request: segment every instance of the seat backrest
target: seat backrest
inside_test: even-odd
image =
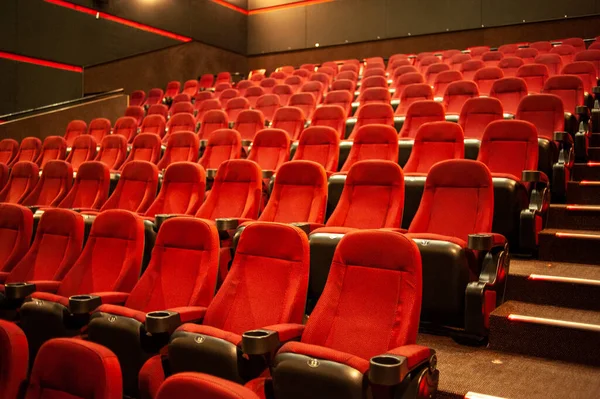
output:
[[[221,72],[217,74],[216,80],[216,84],[218,84],[224,82],[230,83],[231,81],[231,74],[228,72]]]
[[[450,66],[448,64],[444,63],[438,63],[430,65],[426,70],[425,73],[425,82],[431,86],[433,86],[435,79],[439,73],[450,70]]]
[[[227,114],[229,120],[235,121],[241,111],[245,110],[250,108],[250,102],[244,97],[237,97],[229,100],[225,105],[225,111]]]
[[[319,81],[309,81],[303,85],[300,89],[300,93],[311,93],[314,98],[316,104],[321,103],[324,91],[325,91],[325,86]]]
[[[322,85],[322,89],[323,91],[327,91],[331,81],[331,76],[325,73],[320,72],[316,72],[312,74],[311,75],[307,83],[314,82],[320,82]]]
[[[269,200],[259,219],[266,222],[295,223],[323,223],[327,202],[327,176],[324,169],[320,164],[310,161],[297,160],[297,161],[284,163],[278,170]]]
[[[0,163],[0,191],[3,189],[8,181],[10,172],[9,168],[6,164]]]
[[[486,126],[493,121],[503,119],[503,111],[502,104],[498,99],[489,97],[478,97],[467,100],[463,106],[458,122],[463,130],[465,138],[481,140]]]
[[[201,122],[204,116],[208,111],[213,110],[221,110],[222,106],[220,100],[215,98],[207,98],[202,101],[199,105],[195,106],[196,110],[197,110],[196,119],[199,122]]]
[[[21,395],[23,387],[26,382],[28,373],[29,355],[27,338],[24,332],[14,323],[8,321],[0,320],[0,390],[5,398],[17,398]]]
[[[220,92],[216,91],[217,97],[221,103],[221,104],[225,104],[231,99],[235,98],[239,96],[239,91],[235,89],[231,88],[226,88]]]
[[[194,215],[198,210],[204,199],[204,194],[206,186],[206,176],[203,167],[196,163],[188,162],[176,162],[169,165],[165,170],[161,187],[159,194],[146,212],[145,216],[153,217],[157,214],[179,214]]]
[[[512,44],[505,44],[498,47],[498,52],[502,53],[506,56],[513,56],[519,48],[519,44],[515,43],[510,43]]]
[[[392,77],[393,85],[394,86],[399,78],[403,75],[409,73],[419,73],[419,71],[416,66],[410,65],[404,65],[406,66],[401,66],[397,68],[393,71]]]
[[[323,166],[326,172],[333,172],[337,171],[339,154],[339,146],[340,138],[338,134],[333,128],[326,126],[311,126],[303,131],[300,136],[298,146],[294,155],[293,161],[297,161],[302,160],[315,162]]]
[[[7,138],[7,139],[0,140],[0,163],[5,165],[9,165],[12,163],[16,156],[19,148],[19,144],[16,140]]]
[[[245,92],[245,96],[248,100],[250,103],[251,108],[254,108],[259,97],[266,93],[265,92],[263,88],[259,86],[253,86],[248,88],[247,88]]]
[[[403,169],[404,173],[427,173],[433,165],[441,161],[449,159],[460,159],[464,158],[464,134],[460,125],[452,122],[441,121],[423,124],[418,130],[414,140],[414,144],[409,158]]]
[[[468,48],[469,52],[469,53],[473,59],[481,59],[482,55],[490,51],[490,47],[488,46],[474,46]]]
[[[564,105],[565,112],[574,113],[577,106],[584,105],[584,84],[582,80],[579,76],[571,75],[557,75],[549,78],[546,82],[543,89],[543,93],[548,94],[554,94],[561,98]]]
[[[95,139],[99,144],[103,138],[111,132],[112,125],[109,119],[103,118],[96,118],[91,121],[89,125],[87,133]]]
[[[142,107],[128,106],[125,111],[124,116],[129,116],[135,118],[139,127],[141,124],[145,115],[145,111]]]
[[[398,137],[397,133],[393,127],[387,125],[377,124],[361,126],[355,135],[353,144],[347,159],[341,169],[341,172],[348,172],[351,167],[358,161],[374,159],[379,160],[385,160],[397,162],[398,158]]]
[[[352,104],[354,96],[353,92],[345,90],[332,90],[325,96],[324,101],[324,105],[336,105],[342,107],[345,117],[350,116],[352,109]],[[378,88],[373,90],[379,90]]]
[[[264,79],[266,78],[266,77],[263,71],[266,71],[264,70],[258,70],[261,72],[254,73],[250,76],[250,80],[253,82],[259,82]]]
[[[296,107],[285,106],[277,109],[273,117],[271,127],[284,130],[287,132],[291,140],[297,140],[304,127],[306,121],[302,110]]]
[[[73,169],[71,165],[64,161],[58,160],[52,160],[47,163],[37,184],[31,192],[22,202],[23,205],[32,206],[47,206],[56,207],[63,199],[71,188],[73,177]]]
[[[288,105],[292,107],[296,107],[300,109],[304,114],[304,115],[307,120],[311,120],[313,113],[315,109],[316,105],[315,97],[310,93],[296,93],[290,97],[289,103]]]
[[[345,90],[354,93],[358,77],[355,72],[350,71],[346,71],[340,73],[336,78],[336,79],[332,84],[331,90]]]
[[[158,161],[161,154],[161,140],[159,136],[149,133],[141,133],[133,141],[131,150],[127,158],[121,167],[122,171],[125,165],[133,161],[147,161],[156,164]]]
[[[293,76],[295,75],[287,77],[284,81],[284,84],[289,85],[292,89],[294,93],[298,91],[301,86],[302,86],[303,82],[302,78],[299,76]]]
[[[514,77],[518,68],[525,64],[524,60],[520,58],[511,56],[510,57],[504,56],[506,57],[499,61],[498,66],[501,70],[502,69],[505,77]]]
[[[142,90],[136,90],[129,95],[129,105],[142,106],[146,97],[146,93]]]
[[[39,168],[34,162],[22,161],[14,164],[11,171],[8,181],[4,187],[0,192],[0,202],[11,203],[15,204],[20,203],[26,198],[37,184],[39,179]]]
[[[277,109],[281,107],[279,96],[275,94],[265,94],[257,99],[257,101],[255,109],[263,114],[265,120],[270,121],[273,119],[274,114]]]
[[[281,323],[301,323],[303,319],[308,286],[309,264],[309,248],[307,236],[296,227],[290,225],[261,222],[255,222],[246,227],[240,237],[230,270],[217,294],[208,307],[203,324],[215,327],[237,334],[241,334],[248,330]],[[271,245],[276,241],[283,245]]]
[[[231,98],[238,95],[239,94],[236,89],[234,95],[234,91],[230,91],[228,90],[233,88],[232,87],[230,82],[216,82],[214,92],[218,99],[219,98],[220,98],[223,93],[223,92],[228,91],[225,96],[227,98]]]
[[[190,79],[192,80],[187,80],[184,84],[182,93],[186,94],[192,97],[198,92],[198,81],[194,79]]]
[[[282,71],[274,71],[270,74],[270,78],[272,78],[276,80],[278,85],[279,84],[288,76],[288,74]]]
[[[373,68],[369,69],[366,69],[363,74],[363,79],[373,76],[381,76],[385,77],[386,76],[386,72],[384,68]]]
[[[429,66],[431,65],[443,63],[441,59],[434,55],[430,55],[423,58],[419,61],[418,65],[421,72],[424,73]]]
[[[40,139],[36,137],[27,137],[22,140],[16,155],[11,164],[13,166],[18,162],[24,161],[31,162],[35,162],[39,156],[41,151],[42,143]]]
[[[172,110],[172,106],[178,103],[184,102],[186,103],[190,103],[191,105],[191,97],[189,94],[185,93],[179,93],[174,96],[172,100],[171,110]]]
[[[568,45],[572,46],[575,50],[576,53],[578,53],[585,50],[586,49],[586,45],[583,39],[581,38],[576,37],[572,37],[572,38],[563,39],[562,41],[562,45]]]
[[[544,54],[549,53],[553,46],[551,42],[549,41],[540,41],[536,42],[530,43],[529,47],[538,50],[539,55],[540,54]]]
[[[517,120],[499,120],[488,125],[483,136],[478,156],[478,160],[486,165],[491,173],[498,173],[512,175],[515,180],[520,181],[523,170],[537,170],[538,166],[538,137],[537,130],[534,125],[529,122]]]
[[[217,169],[224,162],[230,159],[237,159],[241,157],[241,152],[242,148],[241,141],[241,137],[238,132],[232,129],[219,129],[212,132],[208,139],[208,141],[203,154],[198,163],[205,169]]]
[[[360,91],[361,93],[370,88],[375,88],[375,87],[388,89],[388,83],[386,78],[382,76],[372,76],[368,78],[363,78],[361,81]]]
[[[171,81],[167,84],[165,92],[165,97],[173,97],[179,93],[180,86],[181,86],[180,82],[176,81]]]
[[[339,202],[326,224],[329,227],[347,227],[363,229],[394,228],[400,226],[404,204],[404,175],[399,165],[395,162],[382,160],[366,160],[355,163],[349,170]]]
[[[540,93],[542,90],[545,83],[549,76],[549,72],[547,66],[542,64],[532,63],[521,66],[517,71],[516,76],[517,77],[522,79],[526,82],[528,91],[530,93]]]
[[[159,170],[164,170],[171,164],[177,162],[197,162],[199,151],[199,141],[198,137],[194,132],[188,131],[180,131],[168,135],[168,139],[165,151],[157,166]]]
[[[549,76],[553,76],[559,74],[562,68],[563,63],[561,57],[557,54],[547,53],[549,54],[542,54],[538,55],[535,59],[535,63],[546,65],[547,69],[548,67]]]
[[[256,162],[262,170],[271,170],[276,171],[285,162],[289,160],[290,148],[290,140],[288,134],[284,130],[271,128],[266,128],[257,132],[254,138],[253,144],[247,159]]]
[[[84,221],[81,215],[73,211],[62,209],[47,209],[40,218],[33,243],[23,258],[19,261],[6,278],[5,283],[44,281],[60,281],[71,268],[81,253],[84,235]]]
[[[137,121],[133,117],[129,117],[125,116],[127,117],[122,117],[117,120],[114,125],[113,134],[117,134],[121,135],[126,138],[128,142],[132,143],[137,134],[137,130],[138,126]]]
[[[159,104],[155,104],[150,106],[148,109],[146,116],[157,115],[159,115],[166,119],[167,119],[169,112],[167,105],[160,103]]]
[[[366,104],[360,107],[356,114],[357,119],[353,129],[348,139],[354,139],[359,129],[364,126],[375,124],[381,124],[393,127],[394,125],[394,112],[392,106],[388,103],[374,103],[370,104]]]
[[[539,54],[538,50],[534,48],[519,48],[514,55],[522,59],[527,64],[533,63],[535,59]]]
[[[113,209],[119,209],[126,210],[131,212],[144,213],[155,199],[158,185],[158,169],[155,164],[145,161],[140,161],[136,160],[124,164],[120,178],[115,189],[101,209],[103,211]]]
[[[558,46],[553,47],[550,51],[551,54],[556,54],[560,56],[563,65],[573,62],[574,57],[577,52],[573,46],[567,44],[563,44]]]
[[[444,96],[443,103],[447,113],[452,114],[459,114],[464,104],[469,98],[478,97],[479,95],[479,91],[476,83],[472,81],[462,80],[460,81],[451,82],[447,87]]]
[[[528,90],[526,82],[523,79],[515,77],[509,77],[500,79],[493,83],[490,93],[490,97],[496,98],[502,102],[504,113],[512,114],[514,115],[522,98],[528,95]]]
[[[323,105],[315,110],[311,123],[311,127],[322,126],[326,126],[335,129],[339,138],[341,139],[345,138],[346,124],[346,112],[340,105]]]
[[[255,136],[258,131],[264,128],[265,124],[265,120],[263,115],[260,111],[254,110],[243,110],[238,116],[234,124],[233,128],[239,132],[242,140],[253,140]]]
[[[147,313],[149,312],[187,306],[208,306],[213,298],[216,289],[217,273],[219,262],[219,237],[218,232],[214,224],[206,220],[191,218],[171,218],[162,224],[157,235],[150,261],[146,270],[133,289],[125,304],[126,307]]]
[[[229,121],[226,113],[220,109],[214,109],[206,112],[203,116],[201,120],[200,128],[198,132],[198,136],[200,140],[207,140],[210,136],[213,131],[220,129],[224,129],[229,127]]]
[[[193,114],[189,113],[181,113],[172,116],[167,123],[167,136],[177,132],[183,131],[190,132],[188,131],[195,132],[196,130],[196,122]]]
[[[441,103],[431,100],[426,100],[424,101],[415,101],[409,106],[406,112],[406,118],[399,133],[400,137],[405,138],[414,138],[420,126],[428,122],[445,121],[445,112],[444,107]]]
[[[530,122],[536,126],[538,136],[546,139],[552,141],[554,132],[564,130],[564,106],[562,101],[558,96],[550,94],[537,94],[530,95],[522,99],[517,110],[515,117],[516,119]]]
[[[214,75],[212,74],[206,74],[202,75],[198,83],[199,88],[205,89],[208,88],[212,87],[214,82]]]
[[[271,78],[266,78],[260,81],[259,86],[263,88],[266,95],[272,93],[272,92],[273,87],[277,85],[277,79],[269,77]]]
[[[74,295],[108,291],[130,292],[137,281],[140,274],[144,247],[144,225],[142,219],[129,211],[117,209],[112,209],[100,213],[95,219],[92,225],[91,231],[80,256],[62,281],[56,294],[66,297]]]
[[[598,76],[596,68],[592,62],[586,61],[575,61],[571,63],[564,66],[561,72],[562,75],[574,75],[580,77],[583,82],[584,93],[592,93],[592,88],[597,86]]]
[[[488,51],[481,55],[481,59],[486,65],[487,66],[492,66],[496,67],[500,61],[504,58],[504,54],[498,51]]]
[[[77,171],[81,164],[84,162],[92,160],[96,157],[98,143],[95,138],[90,135],[81,135],[74,140],[72,146],[71,151],[67,157],[66,162],[70,163],[74,171]]]
[[[176,102],[178,103],[173,103],[170,109],[170,114],[171,116],[183,113],[188,114],[192,114],[192,116],[194,112],[194,108],[191,102]],[[185,94],[179,94],[175,97],[184,96],[188,96]]]
[[[246,89],[255,85],[255,82],[254,82],[250,80],[240,80],[236,85],[236,87],[237,91],[238,89],[239,95],[243,97],[245,94]]]
[[[164,93],[162,89],[158,88],[152,88],[148,93],[148,95],[144,104],[145,105],[149,105],[149,106],[160,103],[164,97]]]
[[[63,137],[66,141],[69,148],[72,144],[74,139],[80,135],[86,134],[87,130],[87,125],[85,121],[79,120],[73,120],[67,125],[65,133]]]
[[[488,96],[491,90],[492,86],[498,79],[501,79],[505,76],[501,68],[495,67],[485,67],[476,71],[473,80],[477,85],[480,93],[482,95]]]
[[[27,208],[20,205],[4,203],[0,203],[0,272],[11,272],[16,265],[26,253],[30,245],[33,227],[33,213]]]
[[[405,87],[400,97],[400,103],[396,109],[395,115],[402,116],[406,115],[406,113],[410,105],[416,101],[433,100],[433,91],[430,85],[426,83],[418,83],[414,84],[411,84]],[[437,65],[446,65],[444,64],[434,64]]]
[[[168,399],[177,397],[182,398],[189,398],[204,397],[214,399],[259,399],[259,397],[251,390],[237,383],[206,374],[194,372],[183,372],[175,374],[168,378],[160,387],[156,395],[156,399]]]
[[[294,90],[293,89],[290,85],[284,84],[278,84],[273,88],[272,93],[273,94],[277,95],[279,97],[279,101],[281,106],[287,106],[289,101],[289,98],[294,94]]]
[[[94,343],[78,339],[62,338],[56,338],[45,343],[40,349],[36,357],[25,399],[50,398],[82,398],[86,397],[108,399],[116,398],[122,395],[122,383],[121,370],[118,359],[115,354],[105,347]]]
[[[460,71],[461,67],[461,64],[464,62],[472,59],[471,55],[467,54],[464,54],[460,53],[462,54],[457,54],[452,57],[450,61],[451,70]]]
[[[485,63],[480,60],[472,60],[474,59],[465,61],[461,65],[461,72],[463,75],[463,79],[468,80],[473,80],[476,72],[480,69],[485,67]]]
[[[425,79],[422,74],[415,72],[410,72],[402,75],[398,77],[394,83],[395,92],[393,98],[398,100],[401,96],[403,91],[408,85],[412,84],[421,83],[425,83]]]
[[[81,164],[71,188],[68,193],[58,205],[59,208],[70,208],[99,210],[104,204],[108,198],[110,182],[110,175],[109,168],[101,162],[97,161],[88,161]]]
[[[447,71],[441,72],[435,77],[433,92],[434,90],[434,97],[439,98],[443,97],[446,90],[448,86],[451,82],[458,81],[462,80],[462,73],[456,70]]]
[[[194,109],[195,111],[199,111],[202,105],[205,101],[214,99],[214,95],[212,92],[208,91],[199,91],[194,97]]]
[[[261,202],[262,182],[262,175],[259,165],[252,161],[243,159],[234,159],[225,161],[219,166],[214,181],[213,186],[204,202],[195,217],[210,219],[213,220],[219,218],[244,218],[257,219]],[[224,202],[222,198],[229,198]]]
[[[600,49],[595,50],[591,49],[589,50],[585,50],[578,53],[576,55],[574,58],[575,61],[585,61],[590,62],[595,66],[596,76],[600,76]]]
[[[66,153],[67,143],[65,139],[59,136],[49,136],[44,139],[41,151],[39,156],[35,162],[40,168],[44,168],[46,164],[50,161],[55,160],[64,160],[66,157]]]
[[[140,130],[141,133],[152,133],[157,135],[162,138],[165,134],[166,123],[165,118],[161,115],[149,115],[145,117]]]
[[[494,204],[493,185],[491,175],[487,167],[481,162],[470,160],[446,160],[438,163],[431,168],[428,174],[423,195],[418,210],[409,227],[409,233],[423,233],[443,235],[457,238],[466,242],[469,234],[487,233],[491,232]]]
[[[391,96],[387,88],[379,87],[375,87],[363,90],[357,100],[361,106],[368,104],[377,103],[389,104],[391,100]]]
[[[311,315],[302,336],[302,342],[329,348],[356,356],[365,360],[398,347],[416,342],[421,307],[422,287],[421,256],[416,244],[409,238],[401,234],[394,232],[372,230],[351,232],[345,235],[337,246],[323,293]]]

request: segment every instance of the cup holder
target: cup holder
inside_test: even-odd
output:
[[[239,225],[239,219],[235,218],[219,218],[214,222],[216,222],[216,226],[219,231],[225,231],[232,230],[236,229]]]
[[[468,237],[468,243],[467,247],[472,250],[489,251],[493,246],[493,236],[490,234],[470,234]]]
[[[262,170],[262,177],[266,179],[269,179],[273,177],[275,173],[275,171],[273,170]]]
[[[402,363],[400,359],[398,357],[394,356],[376,356],[371,359],[372,362],[377,364],[378,365],[389,367],[394,366],[398,366]]]
[[[408,368],[406,358],[401,356],[387,355],[379,355],[370,359],[369,379],[373,385],[393,386],[401,383],[408,372]]]
[[[24,299],[31,294],[36,291],[36,285],[24,282],[18,282],[16,283],[9,283],[5,284],[5,296],[9,299],[19,300]]]
[[[179,313],[175,312],[167,311],[154,311],[146,314],[146,318],[145,327],[146,331],[152,334],[166,333],[171,334],[181,323],[181,319]]]
[[[273,353],[280,345],[279,335],[276,331],[264,330],[250,330],[242,334],[242,349],[245,354],[250,355],[263,355]]]
[[[206,172],[206,178],[212,180],[214,180],[217,174],[217,169],[207,169]]]
[[[310,224],[308,223],[292,223],[293,226],[297,227],[303,231],[306,235],[309,235],[310,233]]]
[[[74,295],[69,298],[69,308],[72,314],[86,314],[91,312],[101,305],[102,305],[101,297],[94,295]]]
[[[164,311],[155,311],[157,312],[152,312],[148,313],[147,317],[158,318],[165,318],[171,316],[172,313]]]

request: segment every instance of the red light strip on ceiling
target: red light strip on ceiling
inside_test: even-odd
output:
[[[21,62],[58,69],[73,72],[82,73],[83,69],[82,67],[66,64],[51,61],[10,53],[0,51],[0,58],[6,59],[14,61]]]
[[[222,6],[233,10],[243,14],[245,15],[249,14],[248,10],[245,9],[237,6],[233,4],[227,2],[223,0],[211,0],[212,2]]]
[[[180,35],[157,28],[112,15],[89,8],[71,3],[63,0],[44,0],[45,2],[80,12],[113,22],[145,31],[166,37],[183,42],[189,42],[193,40],[188,37]]]
[[[306,6],[330,2],[336,0],[303,0],[292,3],[278,5],[250,10],[246,10],[240,7],[234,5],[223,0],[210,0],[213,2],[222,6],[233,10],[241,13],[245,15],[253,15],[297,7]]]

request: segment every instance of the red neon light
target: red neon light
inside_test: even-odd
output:
[[[44,60],[26,56],[9,53],[0,51],[0,58],[37,65],[42,66],[74,72],[81,73],[83,72],[83,68],[77,66]]]
[[[110,21],[159,35],[183,42],[189,42],[193,40],[188,37],[176,34],[157,28],[136,22],[92,9],[62,0],[43,0],[46,2],[59,6],[70,9]]]
[[[293,3],[285,4],[262,8],[252,10],[248,11],[248,15],[254,15],[269,12],[298,7],[302,6],[306,6],[313,5],[330,2],[335,0],[304,0]]]
[[[237,6],[233,4],[227,2],[223,0],[210,0],[213,2],[224,7],[228,8],[248,16],[249,12],[245,9]]]
[[[590,161],[586,164],[589,166],[600,166],[600,162],[594,162]]]

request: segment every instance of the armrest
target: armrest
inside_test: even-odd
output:
[[[285,323],[283,324],[279,324],[267,326],[262,329],[264,330],[268,330],[277,332],[279,336],[279,340],[283,343],[294,340],[299,340],[304,332],[305,325],[301,324],[289,323]]]
[[[29,296],[37,290],[35,284],[24,282],[20,282],[18,283],[9,283],[5,284],[4,289],[4,293],[6,297],[11,300],[20,300],[24,299]]]
[[[326,225],[319,223],[299,222],[301,223],[292,223],[292,225],[299,228],[303,231],[308,235],[309,234],[313,231],[318,228],[324,227]]]
[[[275,172],[274,170],[262,170],[262,177],[266,179],[269,179],[274,176]]]
[[[546,185],[550,184],[549,183],[549,179],[547,175],[543,172],[535,170],[524,170],[522,173],[522,181],[525,182],[536,183],[536,184],[540,183]]]
[[[389,231],[403,234],[407,234],[408,233],[408,229],[398,228],[383,228],[378,230]]]
[[[156,227],[157,231],[163,223],[167,220],[176,217],[189,217],[188,215],[180,214],[156,214],[154,217],[154,223]]]
[[[506,245],[507,241],[505,237],[499,234],[495,233],[482,233],[478,234],[469,234],[468,239],[467,248],[472,250],[483,251],[489,251],[496,247],[503,247]]]
[[[194,322],[198,322],[203,319],[207,309],[206,307],[198,306],[189,306],[183,307],[172,308],[168,310],[179,313],[180,318],[182,323]]]
[[[69,309],[72,314],[87,314],[92,312],[101,305],[102,305],[102,301],[100,297],[96,295],[76,295],[69,297],[68,305]]]
[[[245,218],[217,218],[215,221],[217,230],[222,231],[235,230],[241,224],[248,221],[252,221],[255,219]]]
[[[127,300],[130,294],[123,292],[98,292],[90,295],[99,296],[103,304],[123,305]]]
[[[206,178],[210,180],[214,180],[214,177],[215,179],[217,173],[217,169],[207,169],[206,172]]]
[[[393,386],[398,385],[403,382],[406,377],[411,371],[425,363],[429,363],[429,367],[435,368],[436,364],[436,360],[435,351],[429,348],[418,345],[409,345],[397,348],[382,355],[376,356],[370,359],[370,366],[368,374],[369,380],[373,385]]]
[[[242,349],[245,354],[250,355],[267,355],[275,353],[280,346],[284,343],[291,340],[300,338],[304,330],[305,326],[300,324],[281,324],[268,326],[262,329],[252,330],[243,333],[242,338]]]
[[[146,314],[145,326],[146,331],[152,334],[166,333],[170,334],[176,330],[182,323],[179,313],[172,311],[164,310],[166,311],[158,311],[150,312]]]
[[[553,133],[553,140],[564,144],[573,144],[573,139],[571,135],[568,132],[564,131],[557,131]]]
[[[38,280],[34,281],[28,282],[35,285],[37,291],[41,291],[45,292],[56,293],[60,285],[60,281],[48,280]]]

